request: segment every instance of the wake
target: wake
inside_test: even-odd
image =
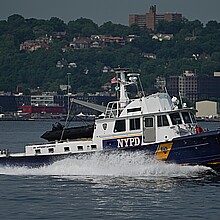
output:
[[[56,162],[51,165],[38,168],[16,167],[0,167],[0,174],[8,175],[31,176],[33,175],[38,176],[87,176],[100,176],[123,177],[144,177],[142,178],[151,177],[191,177],[195,176],[200,175],[205,172],[212,171],[212,169],[207,167],[201,166],[181,166],[174,164],[167,164],[161,161],[156,160],[139,152],[124,152],[123,154],[119,153],[96,154],[90,155],[83,155],[77,158],[68,158],[61,161]]]

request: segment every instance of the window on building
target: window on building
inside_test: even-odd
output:
[[[129,122],[130,126],[130,130],[136,130],[140,129],[140,118],[133,118],[135,119],[130,119],[129,121],[130,123]]]
[[[122,132],[126,130],[125,121],[125,119],[121,120],[116,120],[114,130],[114,132]]]
[[[158,116],[157,117],[157,126],[160,127],[165,126],[169,126],[169,122],[167,116],[165,115],[160,115]]]

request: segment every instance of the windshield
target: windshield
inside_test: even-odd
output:
[[[182,112],[182,116],[185,124],[186,123],[187,124],[188,123],[192,123],[189,113],[190,112]]]
[[[178,113],[173,113],[169,114],[173,125],[182,124],[182,121],[179,113],[177,112]]]
[[[190,114],[193,124],[194,123],[196,123],[196,119],[195,114],[194,115],[191,111]]]

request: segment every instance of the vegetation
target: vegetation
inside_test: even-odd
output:
[[[152,39],[153,31],[141,29],[134,24],[130,27],[110,22],[107,22],[99,26],[89,19],[81,18],[66,24],[59,18],[54,17],[49,20],[26,19],[16,14],[9,17],[7,21],[0,21],[0,90],[14,92],[18,87],[20,91],[27,93],[34,89],[38,88],[45,91],[59,91],[59,84],[67,84],[67,72],[71,72],[71,83],[73,92],[89,92],[102,91],[101,86],[108,82],[114,74],[112,73],[103,73],[102,69],[106,66],[115,67],[119,66],[132,68],[136,70],[141,70],[144,88],[150,93],[154,89],[153,84],[157,76],[165,76],[181,74],[185,70],[196,71],[197,74],[201,74],[212,75],[214,71],[220,71],[220,23],[214,21],[210,21],[204,26],[199,20],[191,21],[186,20],[171,22],[160,22],[157,26],[155,33],[173,34],[174,37],[170,40],[165,40],[161,41]],[[69,44],[74,38],[79,36],[89,37],[92,35],[101,35],[125,37],[129,35],[137,35],[138,37],[122,46],[116,43],[111,43],[108,47],[102,48],[93,48],[77,50],[67,50],[63,52],[62,48]],[[32,52],[20,51],[20,44],[28,40],[33,40],[43,36],[54,36],[54,32],[65,32],[66,36],[60,39],[53,38],[48,50],[42,48]],[[56,68],[56,62],[63,59],[77,64],[77,68]],[[142,56],[147,53],[152,53],[156,55],[156,59],[150,59]]]

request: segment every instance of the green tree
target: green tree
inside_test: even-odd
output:
[[[105,23],[99,27],[99,33],[104,35],[115,36],[127,36],[129,33],[129,28],[126,26],[119,24],[114,24],[110,21]]]
[[[6,34],[8,31],[8,25],[6,21],[0,21],[0,35]]]
[[[178,20],[170,22],[163,20],[161,20],[161,22],[160,20],[156,26],[156,32],[158,33],[175,34],[176,34],[183,28],[184,24],[182,20]]]
[[[98,25],[93,22],[92,20],[84,18],[81,18],[74,21],[70,21],[67,25],[67,29],[68,33],[69,34],[73,36],[78,36],[80,35],[85,36],[90,36],[98,33]]]
[[[49,24],[53,27],[53,31],[56,32],[62,32],[66,30],[66,24],[60,19],[56,17],[52,17],[49,21]]]

